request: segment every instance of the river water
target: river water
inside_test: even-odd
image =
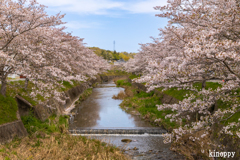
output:
[[[127,128],[125,129],[143,128],[154,127],[149,123],[144,121],[138,116],[129,114],[122,110],[119,105],[123,100],[118,100],[112,99],[112,95],[117,95],[121,91],[125,89],[119,88],[112,82],[110,82],[106,84],[101,84],[96,88],[93,89],[93,93],[83,102],[74,109],[73,112],[75,116],[70,119],[69,129],[71,130],[84,128],[99,129],[106,129],[111,128],[122,129]],[[164,144],[162,135],[151,135],[147,134],[141,135],[109,135],[103,134],[105,135],[86,135],[87,137],[92,138],[98,139],[112,144],[125,150],[126,150],[126,153],[132,155],[133,160],[134,159],[183,159],[174,152],[170,151],[170,144]],[[121,141],[123,139],[130,139],[133,141],[127,144]],[[133,150],[134,147],[137,150]]]

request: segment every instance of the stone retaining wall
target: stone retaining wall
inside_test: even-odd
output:
[[[17,114],[18,120],[13,122],[8,123],[1,125],[0,126],[0,144],[5,143],[10,141],[16,137],[20,137],[19,138],[27,136],[28,134],[20,118],[19,112],[17,112]]]
[[[35,106],[33,106],[23,98],[20,96],[16,96],[17,104],[18,102],[18,107],[20,111],[20,116],[23,116],[28,115],[31,110],[33,111],[34,115],[42,121],[44,121],[50,116],[53,114],[59,115],[63,114],[64,110],[72,105],[72,104],[75,100],[79,98],[80,94],[82,94],[85,90],[89,88],[89,84],[87,82],[80,85],[70,89],[65,92],[65,94],[68,99],[66,99],[66,101],[64,105],[60,103],[54,99],[50,99],[47,101],[47,105],[39,104]]]

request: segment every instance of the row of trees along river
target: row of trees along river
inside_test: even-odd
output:
[[[180,100],[178,104],[158,104],[157,106],[159,111],[169,110],[173,112],[164,117],[171,122],[175,122],[179,124],[169,135],[166,135],[166,142],[173,142],[180,145],[186,144],[186,138],[194,143],[199,150],[199,154],[208,156],[209,150],[213,149],[217,151],[239,151],[240,125],[240,101],[239,97],[240,91],[240,52],[239,48],[240,40],[239,28],[240,24],[240,10],[239,1],[233,0],[195,0],[191,1],[187,0],[174,0],[168,2],[167,6],[156,6],[155,9],[161,12],[155,16],[168,19],[168,24],[164,29],[160,29],[160,33],[158,38],[153,38],[153,43],[142,44],[140,52],[134,58],[129,60],[125,67],[128,72],[133,72],[142,76],[135,79],[136,82],[145,84],[149,91],[156,89],[169,94]],[[204,143],[209,137],[213,138]],[[156,121],[162,121],[162,119],[156,119]],[[173,149],[178,150],[176,145]]]

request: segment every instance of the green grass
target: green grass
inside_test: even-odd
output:
[[[56,115],[52,115],[50,118],[43,122],[38,119],[32,114],[31,114],[27,116],[22,116],[21,118],[24,125],[27,130],[27,131],[30,135],[38,131],[39,133],[40,131],[48,134],[56,132],[61,132],[61,127],[65,127],[66,128],[68,127],[68,123],[67,122],[68,116],[61,116],[57,117]]]
[[[149,95],[145,97],[147,99],[141,99],[139,105],[142,106],[137,109],[142,115],[147,115],[148,113],[150,114],[150,118],[154,119],[158,119],[161,118],[162,120],[162,125],[167,129],[174,128],[178,125],[174,122],[170,122],[170,118],[165,119],[165,116],[174,112],[170,110],[165,110],[159,111],[156,106],[157,104],[161,104],[161,100],[160,102],[159,97],[156,97],[154,96]]]
[[[224,115],[223,120],[225,121],[221,121],[221,125],[222,124],[225,126],[229,124],[229,123],[236,122],[236,123],[240,121],[237,120],[240,119],[240,112],[236,112],[233,116],[232,114],[233,113],[227,113]],[[224,110],[224,109],[228,109],[231,105],[233,103],[229,102],[224,102],[220,100],[218,100],[217,103],[218,108]],[[235,130],[239,129],[239,126],[238,128],[235,127],[229,130],[233,131],[237,131]],[[228,119],[227,118],[232,115],[232,117],[231,117]],[[237,107],[237,109],[240,109],[240,107]],[[226,119],[228,120],[224,120],[224,119]]]
[[[188,94],[193,93],[191,91],[187,90],[182,90],[184,89],[179,90],[175,88],[171,88],[167,90],[162,92],[164,92],[164,93],[177,99],[182,101],[182,100],[187,97],[185,97],[187,93]]]
[[[214,90],[215,90],[219,87],[222,87],[222,85],[218,83],[214,82],[206,82],[206,89],[208,90],[210,88]]]
[[[16,120],[17,120],[17,116],[16,113],[18,109],[17,103],[15,99],[11,97],[7,96],[5,97],[1,95],[0,96],[0,118],[1,116],[0,121],[0,125],[5,123],[12,122]]]
[[[126,79],[122,80],[117,80],[116,83],[117,87],[124,86],[131,86],[131,82],[130,84]]]
[[[188,95],[192,93],[193,94],[195,93],[192,91],[187,90],[183,89],[179,89],[179,90],[175,87],[173,88],[171,88],[164,91],[162,92],[177,99],[181,101],[186,98],[186,94],[188,94]],[[210,89],[216,90],[218,87],[221,87],[221,84],[214,82],[206,82],[206,88],[207,90]],[[198,82],[199,83],[194,83],[193,87],[194,86],[199,92],[201,89],[202,84]],[[162,91],[162,88],[157,89],[160,91]]]
[[[232,122],[237,122],[235,123],[240,122],[238,120],[240,117],[240,112],[236,112],[232,117],[227,120],[227,123]]]
[[[62,83],[64,87],[65,88],[61,88],[62,91],[65,91],[70,89],[81,84],[83,82],[79,82],[72,80],[73,84],[71,84],[71,83],[67,81],[63,81],[63,83]],[[59,83],[60,83],[60,82],[59,81]]]
[[[63,81],[63,86],[66,88],[62,88],[63,91],[69,89],[67,88],[72,88],[73,87],[73,83],[72,85],[71,83],[67,81]]]
[[[219,87],[222,87],[222,85],[216,82],[206,82],[206,89],[205,87],[206,90],[210,89],[215,90]],[[200,91],[202,87],[202,83],[198,82],[196,83],[195,83],[192,85]]]
[[[129,78],[132,79],[133,79],[141,77],[141,75],[130,75]]]
[[[150,122],[154,122],[155,119],[157,119],[161,118],[163,120],[159,123],[156,124],[164,126],[164,128],[171,130],[171,129],[176,128],[177,124],[174,122],[170,122],[170,118],[165,119],[165,117],[167,114],[171,114],[174,112],[170,110],[168,110],[158,111],[157,107],[155,106],[158,104],[162,104],[159,97],[156,96],[153,91],[148,93],[142,91],[138,92],[134,91],[134,95],[133,97],[129,97],[123,100],[123,101],[120,106],[123,107],[121,108],[127,107],[129,111],[133,110],[137,110],[142,116],[147,118]]]
[[[139,98],[143,98],[152,97],[154,95],[154,91],[149,92],[149,93],[141,91],[140,92],[135,94],[135,96]]]

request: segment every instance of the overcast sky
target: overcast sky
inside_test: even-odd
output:
[[[133,52],[137,52],[140,47],[138,43],[146,43],[151,42],[150,36],[154,37],[158,37],[159,32],[157,28],[163,28],[167,25],[167,20],[154,16],[160,11],[156,11],[152,8],[156,6],[161,6],[165,4],[167,0],[56,0],[38,0],[39,3],[48,6],[47,11],[50,16],[59,12],[66,15],[63,20],[68,23],[65,25],[69,28],[65,32],[71,32],[75,36],[79,36],[80,38],[84,38],[84,42],[87,43],[86,46],[94,46],[109,50],[113,50],[113,42],[115,39],[116,45],[116,51],[120,52],[122,51]]]

